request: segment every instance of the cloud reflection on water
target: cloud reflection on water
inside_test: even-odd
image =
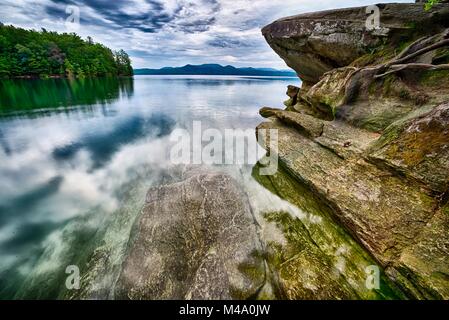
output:
[[[190,128],[193,120],[202,120],[204,127],[223,128],[253,129],[261,120],[257,110],[264,105],[274,106],[283,99],[286,85],[293,81],[277,80],[265,81],[227,77],[216,79],[203,79],[199,77],[167,79],[163,77],[136,77],[132,85],[133,90],[124,91],[103,104],[94,99],[91,104],[81,104],[68,108],[32,110],[18,115],[14,113],[0,119],[0,207],[0,288],[0,297],[16,294],[16,286],[29,277],[57,268],[66,260],[70,262],[74,255],[67,250],[79,245],[74,234],[67,235],[75,230],[79,239],[90,239],[110,215],[122,214],[123,208],[129,205],[129,200],[139,206],[137,199],[144,199],[147,188],[173,178],[168,158],[170,147],[169,135],[175,128]],[[9,272],[1,273],[10,266],[14,266]],[[126,240],[126,233],[120,243]]]

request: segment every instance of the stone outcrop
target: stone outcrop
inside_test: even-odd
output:
[[[280,19],[263,28],[262,32],[267,41],[274,51],[282,57],[288,66],[295,70],[303,81],[313,84],[317,82],[324,73],[333,69],[346,66],[367,53],[374,48],[382,44],[385,39],[397,38],[407,33],[413,33],[416,26],[432,25],[434,27],[438,25],[446,25],[449,17],[449,9],[444,5],[436,5],[433,10],[428,12],[424,11],[422,4],[393,4],[377,4],[381,11],[380,22],[380,27],[370,32],[366,28],[366,21],[371,11],[367,11],[367,7],[362,7],[325,11],[298,15]]]
[[[329,214],[349,232],[377,261],[385,270],[389,277],[407,297],[425,299],[449,299],[449,229],[447,204],[449,196],[449,67],[449,4],[443,3],[426,12],[421,4],[380,4],[381,27],[370,31],[365,28],[366,8],[354,8],[299,15],[279,20],[264,28],[263,33],[271,47],[295,70],[304,82],[301,88],[288,87],[286,110],[264,107],[259,113],[270,120],[259,125],[258,129],[277,129],[279,139],[277,149],[265,144],[266,149],[278,154],[281,166],[302,188],[311,192],[322,205],[329,208]]]
[[[219,173],[198,172],[190,174],[187,179],[181,182],[150,189],[147,195],[146,203],[135,225],[115,291],[115,298],[126,299],[246,299],[257,297],[259,291],[265,283],[265,264],[260,256],[262,249],[260,240],[257,233],[257,227],[247,198],[238,185],[229,175]]]

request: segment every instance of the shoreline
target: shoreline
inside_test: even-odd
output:
[[[5,77],[0,77],[0,80],[39,80],[58,79],[62,79],[73,80],[77,79],[96,78],[131,78],[135,76],[133,75],[116,75],[94,76],[72,77],[71,77],[55,75],[51,75],[46,77],[43,77],[31,75],[23,75],[25,76]]]

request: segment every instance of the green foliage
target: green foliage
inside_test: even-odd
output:
[[[449,70],[438,70],[434,71],[430,70],[429,71],[423,72],[420,78],[421,82],[421,84],[428,87],[432,87],[437,88],[439,87],[446,88],[449,83]]]
[[[427,1],[424,6],[425,10],[427,11],[431,10],[434,5],[440,3],[440,0],[427,0]]]
[[[114,52],[101,44],[95,42],[89,37],[86,41],[74,33],[66,33],[60,34],[42,29],[42,31],[28,30],[0,24],[0,77],[41,77],[45,78],[51,76],[84,77],[107,76],[129,76],[133,74],[130,58],[126,52],[122,50]]]

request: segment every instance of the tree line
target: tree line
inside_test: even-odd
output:
[[[130,58],[124,50],[114,52],[100,43],[95,43],[89,36],[86,41],[74,33],[64,33],[50,32],[44,29],[40,31],[24,29],[0,23],[0,78],[29,77],[79,77],[114,76],[131,76],[133,72]]]

